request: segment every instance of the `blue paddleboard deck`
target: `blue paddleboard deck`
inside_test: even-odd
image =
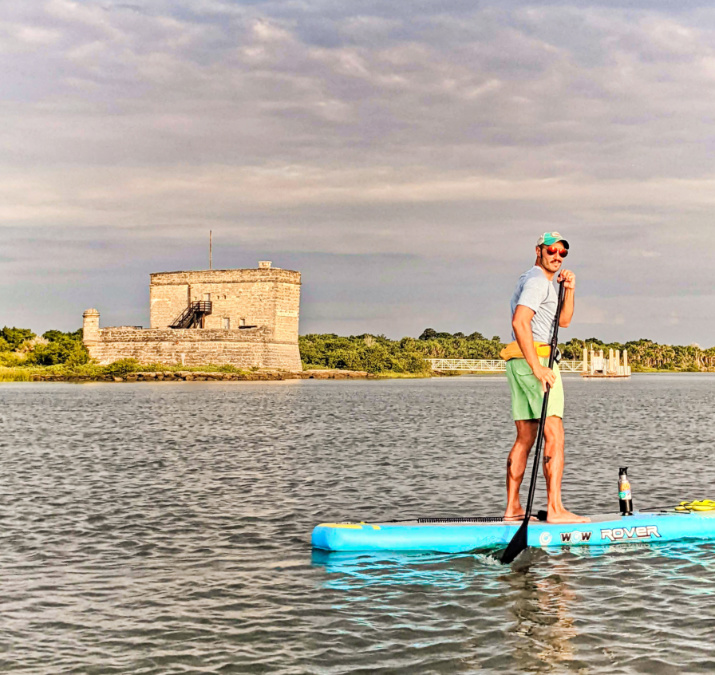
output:
[[[506,547],[519,527],[520,522],[476,522],[465,519],[457,523],[446,518],[442,523],[431,518],[409,521],[365,523],[324,523],[315,527],[312,534],[312,544],[314,548],[332,551],[425,551],[456,553],[474,550]],[[664,511],[656,513],[637,512],[630,516],[612,515],[592,516],[590,523],[568,524],[551,524],[539,521],[530,523],[528,529],[528,543],[529,547],[602,546],[639,542],[669,542],[683,540],[700,540],[715,539],[715,511],[689,512]]]

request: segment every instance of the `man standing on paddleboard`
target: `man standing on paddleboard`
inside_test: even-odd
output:
[[[537,436],[543,400],[547,383],[550,388],[544,431],[544,469],[548,496],[547,521],[553,523],[589,522],[588,518],[575,515],[564,508],[561,497],[561,487],[564,465],[564,431],[563,427],[564,395],[558,364],[552,370],[548,368],[551,334],[557,309],[558,296],[553,281],[558,272],[557,282],[564,282],[565,293],[559,324],[560,328],[569,326],[574,312],[575,276],[570,270],[560,270],[569,250],[569,243],[557,232],[547,232],[539,237],[536,247],[536,260],[534,266],[520,277],[511,300],[513,340],[500,354],[507,362],[506,370],[511,393],[513,419],[516,425],[517,437],[507,460],[507,506],[504,519],[517,519],[525,514],[518,495],[528,456]]]

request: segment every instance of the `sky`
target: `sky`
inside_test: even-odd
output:
[[[561,338],[648,339],[679,344],[715,345],[715,9],[712,3],[612,0],[551,3],[510,0],[358,0],[128,0],[0,2],[0,325],[74,330],[88,306],[100,309],[102,325],[148,325],[148,283],[150,272],[208,268],[208,233],[213,230],[215,268],[256,267],[259,259],[302,272],[301,333],[418,335],[426,328],[509,337],[509,300],[519,275],[533,264],[535,241],[541,232],[558,229],[572,244],[567,266],[577,277],[576,314]]]

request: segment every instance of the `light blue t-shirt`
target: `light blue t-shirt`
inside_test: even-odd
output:
[[[535,314],[531,322],[531,326],[534,340],[549,343],[551,339],[554,319],[558,302],[558,296],[554,284],[548,280],[540,266],[535,266],[521,275],[511,299],[511,313],[512,319],[518,305],[523,305],[533,310]],[[513,330],[511,339],[516,340]]]

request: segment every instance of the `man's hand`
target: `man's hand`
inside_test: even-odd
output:
[[[552,369],[538,364],[537,368],[532,370],[535,376],[541,383],[543,392],[545,393],[547,389],[547,383],[550,388],[554,386],[556,379],[556,375]]]
[[[575,276],[573,272],[569,270],[562,270],[557,280],[559,282],[564,281],[564,288],[567,290],[575,290]]]

